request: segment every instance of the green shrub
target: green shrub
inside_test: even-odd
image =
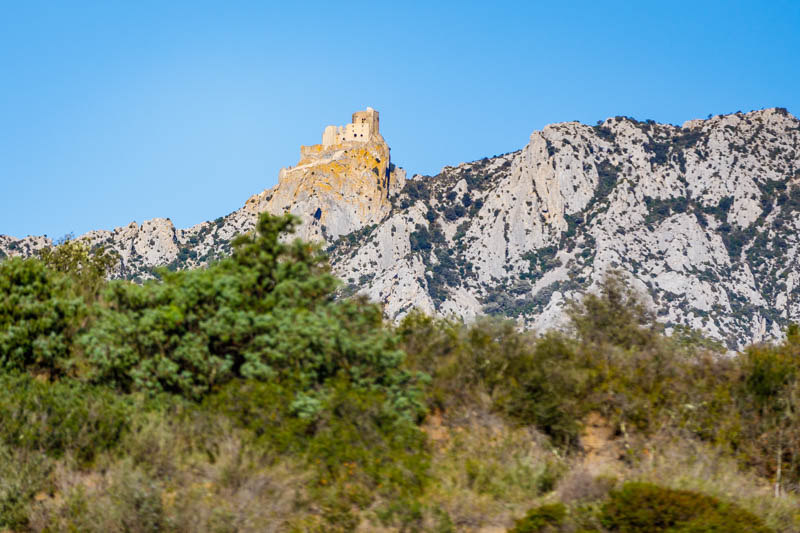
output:
[[[505,370],[510,361],[524,356],[529,350],[527,335],[519,333],[512,322],[489,318],[479,320],[470,326],[447,320],[436,319],[417,313],[410,313],[397,328],[401,341],[401,345],[409,355],[409,366],[433,378],[431,386],[427,388],[428,401],[438,408],[450,408],[470,403],[483,393],[492,396],[506,380]]]
[[[548,504],[536,507],[529,510],[524,518],[516,521],[515,526],[508,533],[535,533],[551,531],[557,531],[556,527],[560,525],[566,516],[566,509],[564,505],[559,502],[554,504]]]
[[[786,404],[789,400],[788,395],[800,376],[800,359],[789,350],[781,349],[785,347],[755,346],[750,348],[745,352],[743,361],[744,379],[744,391],[754,402],[757,408],[765,412],[781,411],[786,409]]]
[[[625,484],[620,490],[611,492],[609,501],[603,506],[601,520],[604,527],[613,532],[628,533],[656,533],[660,532],[681,533],[710,533],[715,532],[738,533],[770,533],[770,529],[765,526],[759,518],[734,504],[721,502],[713,497],[693,491],[669,489],[646,483],[629,482]]]
[[[54,248],[46,248],[39,253],[41,259],[31,258],[27,259],[13,258],[0,262],[0,368],[8,370],[24,370],[58,376],[74,370],[74,340],[86,323],[98,292],[105,284],[105,277],[117,260],[116,254],[105,252],[102,248],[92,251],[82,242],[68,241]]]
[[[641,297],[630,287],[625,282],[619,273],[612,272],[601,282],[599,294],[588,293],[578,302],[573,302],[568,309],[569,317],[578,337],[586,344],[607,344],[624,348],[644,348],[652,345],[657,340],[660,326],[655,320],[655,315],[649,310]]]
[[[81,463],[88,463],[100,452],[115,446],[128,424],[133,411],[131,404],[127,398],[120,398],[109,389],[93,387],[67,380],[54,383],[46,383],[26,375],[15,376],[6,374],[0,376],[0,440],[10,446],[32,451],[43,452],[58,458],[69,451]]]
[[[79,327],[79,319],[85,312],[85,305],[82,299],[74,295],[72,282],[68,277],[50,270],[40,260],[13,258],[0,262],[0,368],[7,370],[31,370],[35,372],[62,373],[67,369],[72,340]]]
[[[598,411],[619,428],[627,427],[646,433],[669,427],[676,431],[686,430],[706,440],[726,443],[732,451],[741,439],[743,422],[756,416],[736,407],[740,375],[737,362],[719,355],[718,346],[683,330],[673,338],[665,336],[640,297],[618,276],[610,276],[601,284],[599,294],[589,295],[570,309],[574,334],[550,333],[538,338],[529,333],[517,331],[516,323],[485,319],[466,325],[410,313],[397,329],[411,366],[433,376],[427,399],[432,406],[443,410],[486,403],[518,424],[535,426],[561,447],[574,450],[578,445],[583,418],[591,411]],[[784,473],[798,463],[788,456]],[[747,399],[741,408],[754,402]]]
[[[118,254],[112,250],[106,250],[102,245],[92,250],[85,242],[68,239],[54,248],[49,247],[45,248],[38,253],[40,259],[48,269],[66,275],[72,279],[77,293],[83,296],[87,303],[92,303],[97,297],[99,292],[105,285],[107,276],[117,264],[119,260]]]
[[[508,361],[505,373],[507,378],[502,394],[497,395],[496,404],[507,414],[517,421],[533,425],[551,437],[556,444],[567,447],[576,446],[581,426],[581,420],[591,407],[586,398],[590,385],[588,368],[578,360],[579,355],[574,344],[568,339],[558,333],[549,333],[537,341],[530,352]]]

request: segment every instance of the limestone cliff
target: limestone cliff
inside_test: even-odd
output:
[[[412,307],[469,318],[479,313],[499,314],[517,319],[520,323],[540,330],[559,323],[565,301],[591,289],[609,268],[621,270],[651,301],[663,323],[693,326],[733,346],[777,336],[788,321],[800,321],[800,121],[782,109],[770,109],[688,122],[680,127],[617,117],[592,127],[573,122],[553,125],[531,135],[530,142],[522,151],[444,169],[437,177],[411,179],[396,200],[391,216],[352,246],[342,242],[333,248],[335,270],[357,289],[384,303],[390,316],[399,316]]]

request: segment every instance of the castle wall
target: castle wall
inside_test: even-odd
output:
[[[370,124],[366,123],[359,123],[357,124],[350,124],[346,125],[341,140],[344,141],[368,141],[371,134]]]

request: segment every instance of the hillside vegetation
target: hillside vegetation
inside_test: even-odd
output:
[[[668,337],[622,275],[608,275],[599,292],[569,306],[570,330],[538,336],[517,330],[514,323],[488,318],[469,324],[412,313],[398,325],[385,322],[381,308],[360,298],[334,298],[338,284],[319,249],[302,241],[286,242],[280,237],[294,227],[294,218],[262,215],[255,233],[235,239],[232,255],[203,269],[160,273],[160,279],[141,284],[105,280],[115,255],[72,240],[30,259],[10,258],[0,263],[0,531],[160,532],[165,531],[346,531],[781,532],[800,531],[800,327],[791,326],[781,344],[751,346],[735,357],[693,330],[679,328]]]

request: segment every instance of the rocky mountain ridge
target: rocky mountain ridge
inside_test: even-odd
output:
[[[252,228],[259,211],[292,212],[302,217],[300,236],[326,242],[334,271],[346,282],[345,293],[361,292],[382,303],[389,317],[400,317],[412,308],[469,319],[482,313],[503,315],[540,330],[560,324],[564,302],[591,288],[610,269],[621,270],[647,296],[664,324],[693,326],[733,347],[779,335],[789,321],[800,321],[800,121],[785,110],[777,108],[690,121],[680,127],[616,116],[594,126],[571,122],[551,125],[533,133],[523,150],[442,169],[438,176],[403,179],[402,171],[390,163],[388,147],[379,134],[366,142],[346,141],[330,146],[305,147],[299,165],[282,171],[278,186],[252,197],[244,207],[225,217],[184,230],[176,229],[168,219],[157,219],[109,231],[93,231],[79,238],[116,249],[122,258],[117,276],[133,279],[150,278],[154,267],[194,268],[228,253],[232,236]],[[29,255],[50,242],[40,237],[18,239],[0,236],[0,255]]]

